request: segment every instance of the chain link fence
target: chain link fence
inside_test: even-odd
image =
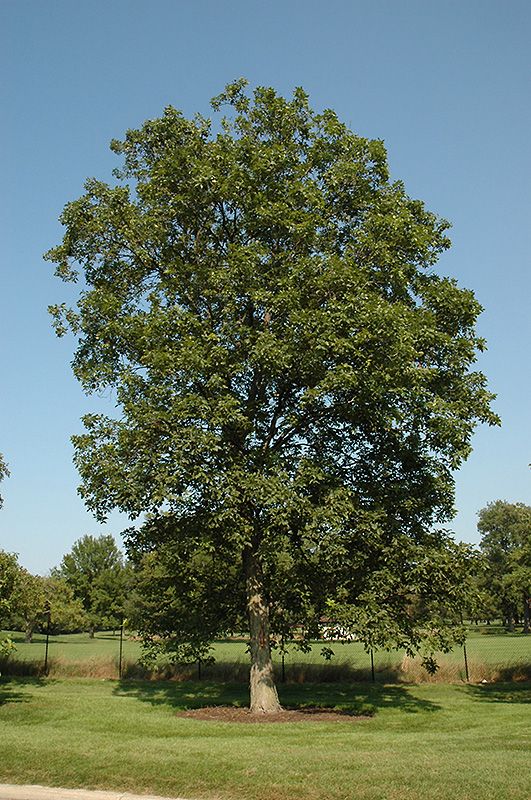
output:
[[[435,654],[436,671],[428,671],[420,656],[411,659],[404,651],[375,650],[367,652],[360,641],[340,642],[329,638],[311,642],[308,652],[302,652],[295,641],[285,643],[284,649],[275,647],[272,654],[276,677],[281,682],[373,682],[377,683],[418,682],[451,682],[468,681],[476,683],[509,680],[531,680],[531,635],[506,631],[501,624],[469,625],[465,647],[456,647],[451,652]],[[93,640],[87,635],[38,636],[33,644],[24,644],[22,635],[15,637],[16,650],[1,661],[0,670],[3,674],[33,674],[80,675],[115,678],[141,678],[154,677],[246,681],[248,677],[249,657],[245,634],[214,642],[209,660],[192,664],[171,664],[167,659],[156,666],[146,666],[141,663],[142,645],[134,632],[122,630],[115,633],[99,632]]]

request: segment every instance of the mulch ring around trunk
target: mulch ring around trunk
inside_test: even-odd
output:
[[[370,719],[369,715],[356,715],[347,711],[322,708],[286,709],[273,713],[251,713],[249,708],[244,708],[225,706],[211,706],[177,712],[176,716],[199,720],[238,723],[282,723],[305,722],[355,722]]]

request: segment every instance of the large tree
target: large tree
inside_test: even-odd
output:
[[[71,329],[79,339],[72,368],[87,392],[115,389],[119,412],[114,419],[97,413],[84,417],[86,432],[73,438],[85,502],[101,518],[117,507],[132,517],[149,512],[147,524],[128,539],[131,553],[145,553],[151,575],[161,581],[159,631],[148,618],[145,630],[199,646],[246,616],[250,633],[252,710],[278,709],[271,662],[270,633],[288,631],[294,623],[308,636],[327,609],[347,620],[368,645],[400,644],[416,650],[424,636],[442,637],[457,602],[454,553],[446,535],[433,529],[453,516],[453,472],[470,452],[470,438],[477,422],[495,423],[483,374],[470,369],[483,343],[473,327],[481,308],[473,294],[432,269],[440,253],[448,247],[447,224],[407,195],[401,182],[390,180],[384,144],[355,135],[329,110],[315,114],[301,88],[288,101],[269,88],[258,88],[250,97],[239,80],[213,100],[213,109],[229,108],[217,128],[200,115],[190,121],[174,108],[110,145],[124,159],[113,184],[89,179],[83,196],[64,207],[64,242],[47,254],[61,279],[82,282],[77,307],[52,307],[59,335]]]
[[[522,619],[524,633],[530,633],[531,611],[531,507],[522,503],[512,503],[498,499],[479,511],[478,518],[478,530],[482,535],[480,549],[484,556],[485,564],[483,575],[483,586],[507,627],[512,631],[517,620]]]

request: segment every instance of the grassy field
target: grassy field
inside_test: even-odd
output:
[[[320,722],[249,724],[202,721],[175,716],[178,709],[223,703],[247,704],[246,688],[239,684],[155,682],[76,679],[5,678],[0,679],[0,782],[111,789],[224,800],[368,800],[527,800],[531,795],[529,767],[529,684],[505,684],[484,686],[428,685],[411,686],[303,684],[280,687],[283,704],[317,703],[337,704],[370,717],[329,723]]]
[[[483,679],[493,680],[531,677],[531,636],[504,633],[496,628],[471,630],[467,642],[467,651],[470,679],[477,682]],[[119,637],[110,633],[97,633],[93,640],[86,634],[64,635],[50,638],[49,654],[50,672],[52,676],[68,676],[117,677],[119,645]],[[370,658],[358,641],[346,644],[327,643],[336,653],[329,663],[320,655],[324,642],[314,643],[310,653],[302,653],[292,648],[285,658],[287,680],[299,682],[321,680],[371,680]],[[217,663],[213,668],[203,668],[203,676],[224,679],[245,679],[248,663],[245,641],[220,641],[215,644],[212,651]],[[405,660],[403,652],[376,652],[374,658],[376,679],[380,681],[429,681],[430,678],[417,661]],[[22,633],[13,635],[17,650],[13,655],[14,664],[3,664],[0,670],[5,673],[26,671],[38,672],[44,661],[44,636],[36,635],[32,644],[24,644]],[[435,679],[439,681],[459,681],[465,678],[463,648],[458,648],[450,654],[438,656],[441,668]],[[124,676],[141,677],[143,673],[137,666],[141,651],[140,643],[132,637],[126,637],[123,642]],[[277,671],[280,675],[280,654],[274,653]],[[196,667],[192,665],[184,677],[193,677]]]

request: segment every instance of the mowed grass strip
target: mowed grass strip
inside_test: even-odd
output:
[[[508,684],[492,686],[446,686],[441,684],[415,686],[309,685],[280,687],[283,704],[336,706],[372,716],[358,720],[347,719],[331,723],[242,724],[200,721],[176,716],[177,710],[202,705],[247,703],[246,688],[238,684],[97,681],[86,679],[54,680],[0,679],[0,781],[94,788],[224,800],[399,800],[441,800],[529,800],[531,789],[529,766],[529,720],[530,684]]]

